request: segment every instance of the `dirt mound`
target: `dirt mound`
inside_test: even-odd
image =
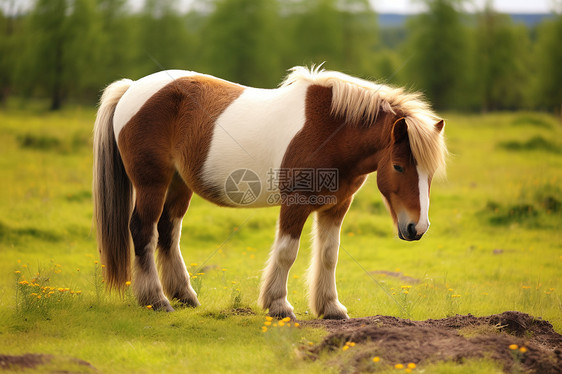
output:
[[[316,320],[303,322],[302,326],[325,327],[330,333],[322,342],[312,347],[304,348],[302,353],[312,360],[324,353],[347,350],[346,354],[335,360],[342,373],[367,372],[376,370],[380,365],[375,364],[371,358],[378,356],[385,365],[412,363],[422,366],[429,363],[440,361],[452,361],[462,363],[465,359],[480,358],[489,358],[500,362],[506,372],[517,370],[530,373],[549,373],[562,374],[562,335],[556,333],[549,322],[518,312],[506,312],[481,318],[471,315],[460,315],[438,320],[413,321],[387,316],[377,316],[339,321]]]
[[[48,367],[46,372],[67,373],[95,373],[96,369],[89,363],[80,359],[64,357],[56,357],[52,355],[40,354],[33,354],[29,353],[22,355],[4,355],[0,354],[0,370],[19,371],[26,369],[36,369],[44,365],[48,366]],[[48,370],[48,368],[52,368],[54,370]]]

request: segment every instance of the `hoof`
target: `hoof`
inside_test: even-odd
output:
[[[152,304],[152,309],[156,311],[174,312],[175,311],[174,309],[167,300],[162,300],[164,301],[155,302],[157,303]]]
[[[298,319],[296,317],[295,314],[291,311],[285,312],[281,312],[273,313],[270,311],[268,314],[269,316],[280,320],[288,317],[289,318],[294,321]]]
[[[201,305],[199,301],[196,298],[195,300],[191,299],[178,299],[179,302],[181,307],[188,307],[193,308],[198,307]]]
[[[268,315],[274,318],[281,319],[289,317],[293,320],[296,320],[296,316],[293,312],[293,308],[286,299],[277,299],[270,304],[268,308]]]
[[[345,313],[341,314],[328,314],[323,316],[322,318],[328,320],[344,320],[349,319],[349,316]]]

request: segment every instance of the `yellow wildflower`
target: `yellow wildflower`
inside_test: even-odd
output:
[[[147,305],[146,307],[147,309],[151,309],[154,307],[151,305]]]
[[[415,369],[416,368],[416,364],[412,362],[408,363],[407,367],[411,369]]]
[[[343,351],[347,351],[345,350],[349,349],[349,347],[350,346],[346,345],[342,348]]]
[[[517,344],[512,344],[507,347],[511,350],[517,350],[519,348]]]
[[[286,322],[290,322],[291,318],[290,320],[290,317],[286,317],[284,318],[280,321]]]
[[[402,285],[401,288],[406,290],[411,288],[411,285]]]
[[[16,269],[15,274],[21,274],[21,271],[17,270]]]
[[[522,346],[522,347],[519,348],[519,350],[521,353],[525,353],[527,352],[527,348]]]
[[[404,367],[404,365],[402,364],[395,364],[395,369],[403,369]]]
[[[126,286],[130,286],[131,285],[131,281],[126,281],[125,284]]]
[[[24,280],[17,283],[19,283],[19,284],[23,285],[27,285],[30,283],[28,281]]]
[[[283,327],[285,324],[286,323],[282,320],[278,322],[278,326],[281,327]]]
[[[265,317],[266,321],[272,321],[273,319],[273,317],[269,316],[267,316]]]
[[[372,358],[372,361],[376,363],[380,362],[380,357],[378,356],[376,356]]]
[[[265,333],[268,329],[266,326],[262,326],[261,328],[263,333],[264,332]]]
[[[265,321],[264,324],[265,326],[269,326],[273,323],[270,321]]]
[[[295,322],[294,325],[294,327],[298,327],[301,325],[299,323]]]

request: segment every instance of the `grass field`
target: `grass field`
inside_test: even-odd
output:
[[[327,333],[319,329],[287,327],[261,331],[266,314],[256,306],[261,271],[274,236],[277,208],[257,210],[219,208],[195,197],[183,224],[181,248],[203,306],[196,309],[179,309],[175,314],[156,313],[136,305],[129,291],[122,297],[104,293],[94,237],[91,231],[91,135],[95,110],[77,108],[55,114],[11,109],[0,111],[0,354],[43,353],[59,357],[39,371],[90,371],[67,357],[83,359],[102,372],[178,372],[207,373],[240,372],[248,373],[333,372],[330,356],[313,362],[299,358],[294,348],[318,342]],[[410,243],[398,240],[372,177],[358,194],[344,224],[337,276],[340,299],[352,316],[389,315],[418,320],[470,313],[481,316],[515,309],[548,320],[562,333],[562,124],[552,116],[536,113],[467,115],[448,114],[446,132],[451,155],[446,179],[433,182],[430,213],[431,229],[420,242]],[[301,251],[289,277],[289,298],[299,319],[313,319],[307,311],[306,271],[310,254],[310,234],[301,239]],[[488,361],[475,361],[462,365],[447,363],[432,365],[429,372],[497,372],[499,367]],[[304,231],[310,232],[310,221]]]

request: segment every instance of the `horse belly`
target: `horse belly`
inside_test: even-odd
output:
[[[204,165],[202,176],[205,184],[218,192],[217,198],[220,204],[241,207],[264,207],[280,204],[277,174],[288,146],[295,135],[305,125],[305,106],[306,85],[292,85],[280,89],[268,90],[249,88],[222,113],[215,124],[210,149]]]

